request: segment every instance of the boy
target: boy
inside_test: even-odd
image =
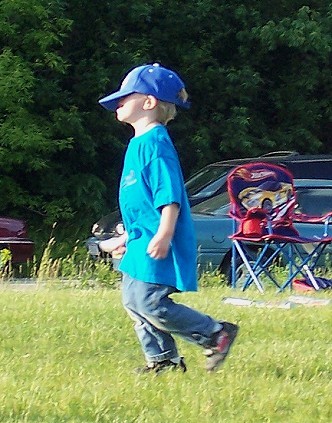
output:
[[[129,143],[125,157],[119,191],[119,204],[126,232],[121,237],[112,239],[110,243],[104,242],[104,248],[113,253],[124,253],[119,269],[123,273],[122,286],[123,304],[128,313],[135,321],[135,330],[146,359],[146,366],[138,371],[142,372],[158,372],[168,368],[186,370],[184,359],[179,354],[172,334],[177,335],[206,349],[207,363],[205,368],[209,371],[215,371],[226,357],[237,334],[238,326],[231,323],[218,321],[184,305],[176,303],[169,297],[174,292],[197,291],[196,260],[196,244],[190,210],[178,156],[165,126],[176,115],[176,106],[186,108],[190,106],[183,82],[176,73],[157,64],[140,66],[130,71],[122,82],[119,90],[103,98],[99,102],[105,108],[116,112],[117,120],[132,125],[135,134]],[[103,250],[103,242],[99,245]]]

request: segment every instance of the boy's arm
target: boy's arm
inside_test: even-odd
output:
[[[173,203],[163,207],[161,213],[161,217],[159,227],[157,232],[148,245],[147,252],[152,258],[157,259],[161,259],[166,257],[168,253],[171,241],[172,241],[179,212],[179,207],[177,203]]]

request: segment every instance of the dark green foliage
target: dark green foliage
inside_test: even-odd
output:
[[[252,156],[274,150],[293,149],[303,153],[331,152],[331,93],[332,5],[327,1],[308,1],[305,6],[298,0],[269,1],[165,0],[112,0],[90,1],[2,0],[0,7],[0,185],[2,196],[0,213],[24,217],[47,238],[54,222],[58,222],[59,233],[74,240],[88,235],[90,225],[101,215],[116,206],[117,185],[125,146],[131,130],[115,121],[113,114],[102,109],[98,104],[99,98],[118,87],[121,78],[128,69],[146,62],[159,62],[178,71],[186,82],[192,103],[191,111],[180,111],[177,119],[170,124],[170,132],[179,151],[186,177],[200,166],[212,161],[233,157]]]

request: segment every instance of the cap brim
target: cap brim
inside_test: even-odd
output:
[[[118,105],[118,101],[122,98],[134,93],[137,91],[129,90],[120,90],[107,96],[103,98],[98,101],[100,105],[104,107],[105,109],[113,111],[116,111]],[[174,104],[185,109],[189,109],[191,106],[191,102],[185,101],[187,102],[178,101]],[[163,101],[168,101],[166,100],[160,100]]]
[[[103,98],[98,101],[100,105],[104,107],[105,109],[115,111],[117,107],[119,99],[120,99],[127,96],[128,95],[132,94],[134,92],[131,90],[120,90],[107,96]]]

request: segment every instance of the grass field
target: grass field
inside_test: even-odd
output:
[[[255,289],[242,293],[227,288],[205,287],[200,292],[177,295],[175,299],[219,318],[239,323],[241,329],[238,340],[223,367],[216,374],[207,374],[204,369],[204,358],[199,348],[179,340],[180,351],[185,356],[188,367],[188,373],[169,372],[159,375],[136,375],[132,370],[144,362],[133,331],[132,323],[122,308],[119,289],[61,289],[55,286],[19,289],[3,284],[0,290],[0,331],[1,337],[0,360],[0,422],[85,423],[95,422],[142,423],[262,423],[330,423],[332,419],[332,338],[331,334],[332,306],[311,307],[299,306],[289,309],[274,308],[240,307],[221,303],[223,297],[242,297],[264,300],[285,300],[291,293],[258,295]],[[332,292],[318,292],[310,296],[332,299]]]

